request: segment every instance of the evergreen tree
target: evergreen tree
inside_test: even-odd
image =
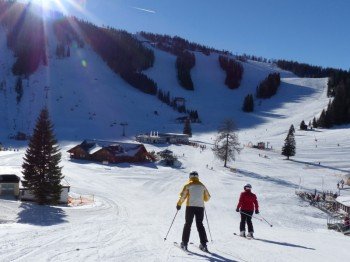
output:
[[[253,112],[254,110],[254,101],[253,96],[254,95],[250,94],[245,97],[242,109],[245,112]]]
[[[256,92],[256,96],[259,98],[269,98],[276,94],[279,86],[280,86],[280,74],[278,73],[272,73],[270,74],[269,74],[267,78],[266,78],[261,82],[257,88]]]
[[[300,130],[307,130],[308,127],[307,126],[304,121],[303,119],[302,122],[300,124]]]
[[[224,161],[224,167],[227,167],[227,161],[231,160],[235,160],[235,152],[239,153],[241,151],[240,144],[238,140],[238,137],[235,131],[235,126],[233,121],[229,119],[225,120],[219,128],[217,137],[216,138],[214,143],[214,147],[212,149],[216,157],[223,161]]]
[[[191,138],[192,136],[192,132],[190,120],[191,119],[187,118],[184,123],[183,135],[184,134],[186,134],[190,136]]]
[[[44,108],[41,112],[38,118],[33,134],[26,152],[22,166],[23,170],[22,173],[24,179],[22,183],[25,188],[29,189],[31,193],[35,196],[36,201],[40,204],[55,204],[59,202],[61,191],[62,190],[61,183],[63,176],[61,172],[62,167],[58,167],[61,160],[61,154],[57,145],[57,141],[54,136],[53,130],[53,126],[49,118],[49,113],[47,108]]]
[[[315,128],[319,127],[318,126],[317,122],[315,117],[314,117],[312,122],[312,126]]]
[[[322,112],[318,120],[317,121],[317,125],[318,127],[322,127],[322,128],[326,127],[327,123],[326,111],[324,110],[322,110]]]
[[[17,80],[15,88],[15,90],[17,94],[16,98],[17,104],[20,102],[23,95],[23,86],[22,79],[20,76]]]
[[[289,161],[289,157],[294,156],[295,154],[296,149],[296,145],[295,141],[294,132],[291,132],[291,127],[290,129],[285,140],[285,143],[282,149],[282,155],[286,156]]]
[[[68,45],[66,56],[69,57],[70,57],[71,53],[70,51],[70,47]]]
[[[242,65],[238,62],[225,56],[221,55],[219,57],[219,63],[222,69],[226,71],[226,75],[225,84],[226,85],[231,89],[235,89],[239,87],[242,79],[244,70]]]
[[[294,137],[295,129],[293,123],[290,127],[289,132],[288,130],[288,134],[292,134]]]

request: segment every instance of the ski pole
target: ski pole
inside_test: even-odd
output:
[[[259,218],[254,216],[241,211],[240,212],[240,213],[250,217],[253,218],[257,219],[258,220],[263,221],[263,219]]]
[[[207,216],[206,209],[204,209],[205,213],[206,221],[207,221],[208,229],[211,239],[212,244],[213,242],[212,235],[210,229],[208,220]]]
[[[273,225],[269,223],[266,219],[259,214],[261,218],[256,217],[248,214],[244,212],[241,211],[239,212],[243,214],[251,217],[261,221],[265,221],[271,228]]]
[[[168,235],[171,229],[175,219],[178,213],[178,210],[177,210],[175,215],[173,219],[169,229],[164,239],[165,242],[166,240]]]
[[[273,225],[269,223],[266,219],[259,214],[262,219],[269,225],[271,226],[269,227],[273,227]]]

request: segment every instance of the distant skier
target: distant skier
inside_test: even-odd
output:
[[[210,195],[207,189],[199,180],[198,174],[196,171],[192,171],[189,175],[189,179],[188,183],[184,186],[179,199],[176,206],[177,210],[180,210],[183,202],[187,199],[187,202],[185,218],[186,221],[184,225],[182,237],[181,248],[187,250],[187,246],[189,241],[191,227],[194,217],[196,217],[196,224],[199,235],[200,241],[201,243],[199,247],[202,251],[208,252],[207,245],[207,237],[205,229],[203,225],[204,211],[204,201],[206,202],[210,200]]]
[[[344,183],[346,182],[342,179],[340,182],[342,190],[344,187]]]
[[[238,206],[237,204],[236,212],[240,212],[241,216],[240,229],[240,236],[245,237],[245,225],[247,222],[248,228],[248,232],[247,237],[254,237],[253,235],[254,231],[252,221],[252,216],[254,212],[254,209],[256,214],[259,214],[259,207],[256,195],[251,192],[252,187],[249,183],[244,186],[244,192],[242,192],[240,196]]]

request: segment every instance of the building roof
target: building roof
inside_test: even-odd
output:
[[[350,196],[340,196],[336,198],[336,202],[337,202],[345,206],[350,207]]]
[[[17,175],[11,174],[2,174],[4,175],[0,175],[0,183],[17,183],[21,180],[20,179]]]
[[[107,150],[110,153],[115,156],[132,156],[136,155],[143,146],[143,144],[137,143],[128,143],[112,141],[96,140],[84,140],[80,145],[81,148],[91,155],[103,149]]]

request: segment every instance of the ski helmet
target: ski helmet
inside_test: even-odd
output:
[[[189,178],[195,177],[198,177],[198,172],[196,171],[192,171],[191,173],[190,171]]]
[[[250,189],[253,187],[249,184],[246,184],[244,187],[245,190],[247,188]]]

